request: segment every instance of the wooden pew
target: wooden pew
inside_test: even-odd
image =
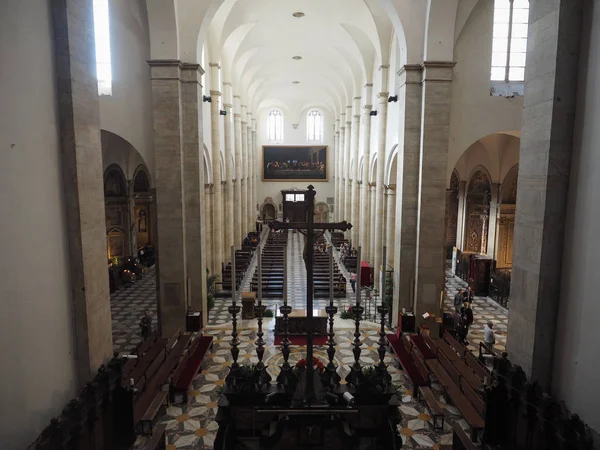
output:
[[[166,439],[166,424],[159,424],[156,428],[150,439],[144,443],[142,447],[138,450],[166,450],[167,446]]]
[[[452,450],[477,450],[478,447],[470,440],[466,433],[458,423],[457,421],[452,421],[453,439]]]
[[[208,351],[212,347],[213,337],[211,336],[199,336],[194,340],[198,341],[196,345],[193,345],[193,349],[190,349],[189,356],[185,366],[173,388],[173,397],[181,393],[183,397],[183,403],[187,403],[188,399],[188,392],[193,380],[201,366],[204,358]]]
[[[444,419],[444,411],[435,397],[429,386],[420,386],[419,389],[420,398],[424,400],[431,414],[433,421],[433,429],[443,429]]]
[[[403,345],[396,335],[391,334],[387,336],[389,345],[396,356],[400,364],[413,385],[413,396],[416,397],[418,393],[418,388],[421,386],[427,386],[430,382],[422,376],[410,352]]]

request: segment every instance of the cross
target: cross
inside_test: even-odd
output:
[[[346,231],[351,229],[353,226],[345,221],[337,223],[314,223],[314,201],[316,193],[314,186],[309,185],[305,194],[305,204],[307,211],[308,222],[304,222],[286,223],[275,221],[270,224],[270,227],[275,230],[288,230],[292,229],[301,231],[306,237],[306,242],[304,254],[304,258],[307,274],[307,363],[305,400],[310,404],[311,400],[314,399],[313,380],[313,334],[313,275],[313,244],[316,230],[322,231],[317,237],[322,236],[326,230],[335,230]]]

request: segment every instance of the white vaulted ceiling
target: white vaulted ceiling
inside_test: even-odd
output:
[[[223,70],[222,80],[231,82],[249,97],[251,108],[257,110],[264,106],[279,103],[309,106],[319,104],[337,112],[350,102],[352,97],[360,93],[365,83],[372,82],[373,69],[382,64],[388,64],[393,25],[376,0],[311,0],[293,1],[271,0],[224,0],[211,22],[206,39],[210,62],[219,62]],[[306,14],[301,18],[293,17],[295,11]],[[294,60],[293,56],[302,56],[301,61]]]

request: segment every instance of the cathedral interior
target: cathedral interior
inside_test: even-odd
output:
[[[600,449],[600,391],[596,369],[596,284],[600,247],[595,231],[600,217],[600,126],[600,0],[5,0],[0,3],[0,253],[1,419],[1,450],[468,449]]]

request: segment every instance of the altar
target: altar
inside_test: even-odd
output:
[[[288,326],[287,331],[290,336],[303,336],[307,334],[308,320],[306,309],[294,309],[288,316]],[[327,336],[327,319],[328,317],[326,311],[322,309],[313,309],[312,328],[313,336]],[[284,318],[280,311],[277,309],[275,319],[275,336],[282,336],[285,329]]]

